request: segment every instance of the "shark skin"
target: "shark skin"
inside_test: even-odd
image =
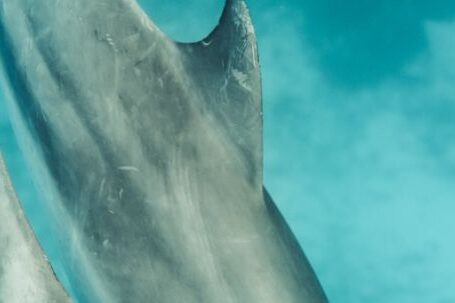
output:
[[[219,24],[208,37],[197,43],[183,44],[171,40],[158,29],[133,0],[2,0],[0,4],[0,54],[11,97],[9,104],[17,133],[31,157],[30,167],[46,198],[45,205],[64,226],[56,232],[60,238],[63,262],[75,302],[246,303],[319,303],[327,300],[313,271],[296,240],[263,186],[262,171],[262,109],[260,72],[255,34],[246,4],[240,0],[228,0]]]
[[[68,303],[72,302],[58,280],[55,276],[28,223],[16,196],[7,173],[1,154],[0,155],[0,302],[5,303],[35,303],[39,302],[48,303]]]

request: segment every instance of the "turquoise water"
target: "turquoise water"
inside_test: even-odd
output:
[[[258,35],[263,75],[265,123],[265,183],[299,239],[320,278],[331,302],[350,303],[404,303],[427,302],[442,303],[455,302],[455,243],[453,239],[455,204],[455,58],[455,3],[448,1],[390,1],[319,0],[279,1],[263,0],[249,3]],[[216,23],[223,5],[221,0],[194,0],[182,2],[175,0],[142,0],[141,4],[165,33],[179,41],[195,41],[205,36]],[[17,187],[33,222],[52,259],[56,258],[49,232],[13,138],[4,108],[4,102],[0,99],[0,145],[7,158]]]

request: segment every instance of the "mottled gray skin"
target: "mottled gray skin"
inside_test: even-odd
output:
[[[262,119],[260,75],[255,36],[245,3],[240,0],[228,0],[219,26],[203,41],[192,44],[179,44],[164,36],[132,0],[2,0],[0,8],[0,35],[3,61],[14,101],[11,107],[18,125],[18,136],[29,137],[28,146],[38,150],[33,169],[42,180],[42,188],[56,217],[66,222],[61,234],[66,268],[77,302],[240,303],[309,303],[326,301],[317,279],[295,239],[262,186]]]
[[[71,301],[61,285],[57,280],[40,247],[26,219],[12,187],[1,155],[0,156],[0,303],[70,303]]]

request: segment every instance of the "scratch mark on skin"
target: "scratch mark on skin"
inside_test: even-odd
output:
[[[211,45],[213,41],[214,40],[209,40],[211,41],[203,41],[201,42],[204,47],[207,47]]]
[[[106,179],[104,178],[103,178],[100,184],[99,193],[99,197],[101,197],[104,191],[105,183],[106,183]]]
[[[117,168],[119,169],[118,170],[124,171],[128,171],[139,172],[139,169],[137,167],[133,166],[121,166]]]

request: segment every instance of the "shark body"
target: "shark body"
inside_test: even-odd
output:
[[[33,149],[32,169],[46,197],[47,205],[64,227],[58,231],[65,268],[75,302],[247,303],[313,303],[326,302],[325,296],[300,247],[262,184],[262,116],[260,70],[254,30],[244,0],[228,0],[219,25],[208,37],[198,43],[184,44],[170,40],[155,26],[134,1],[126,0],[7,0],[0,3],[0,52],[11,95],[10,109],[24,142],[24,149]]]
[[[28,223],[16,196],[1,155],[0,156],[0,302],[5,303],[35,303],[39,302],[54,303],[70,303],[71,301],[60,283],[56,278]]]

